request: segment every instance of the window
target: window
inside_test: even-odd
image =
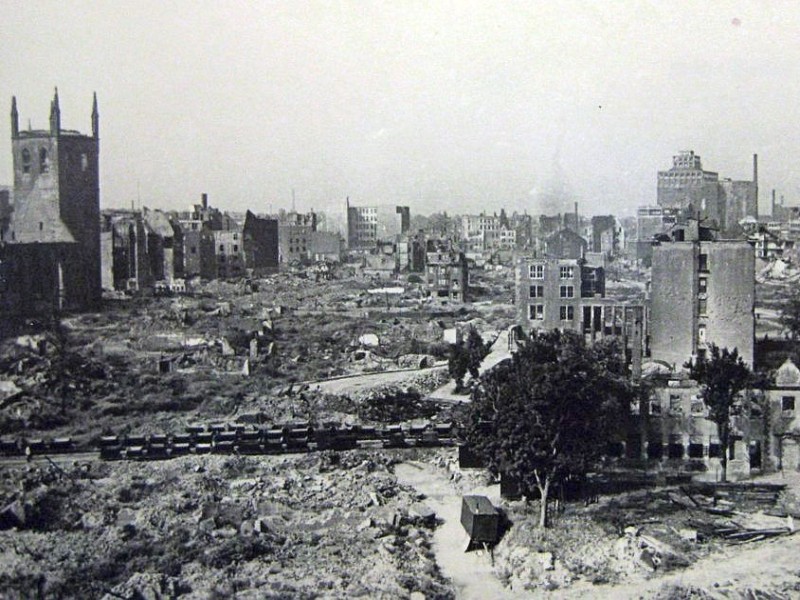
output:
[[[40,161],[40,172],[45,173],[49,172],[49,168],[50,164],[47,151],[45,148],[41,148],[39,153]]]
[[[569,279],[573,278],[574,274],[574,267],[570,266],[561,266],[560,269],[560,279]]]
[[[781,400],[781,407],[783,411],[795,411],[795,400],[794,396],[783,396]]]
[[[544,305],[539,304],[537,305],[529,305],[529,320],[542,320],[544,317]]]
[[[223,254],[225,249],[224,244],[220,244],[219,247],[219,252]]]
[[[698,288],[698,292],[701,294],[706,294],[707,292],[707,288],[708,282],[707,278],[701,278],[699,279]]]
[[[190,249],[190,253],[192,254],[196,254],[197,252],[197,248],[196,246],[192,246]]]
[[[707,300],[703,298],[700,298],[698,304],[698,309],[699,315],[704,316],[708,315],[707,314]]]
[[[574,306],[560,306],[560,319],[563,321],[570,321],[574,320]]]
[[[705,406],[703,400],[693,400],[691,403],[691,414],[694,416],[703,416],[705,411]]]
[[[535,279],[544,279],[544,265],[530,265],[530,278]]]
[[[236,240],[238,240],[238,234],[236,233],[233,234],[233,239]]]
[[[26,147],[22,151],[22,165],[23,173],[30,173],[31,159],[30,151]]]
[[[539,298],[543,297],[543,285],[531,285],[529,289],[529,298]]]
[[[721,458],[722,454],[722,450],[719,441],[711,441],[709,444],[709,452],[708,454],[709,458]]]
[[[84,173],[88,168],[88,158],[87,154],[83,153],[82,155],[81,153],[81,169]]]
[[[662,413],[660,400],[650,400],[650,414],[656,416],[660,416]]]
[[[569,286],[563,285],[565,286],[560,286],[560,298],[574,298],[574,286],[569,285]]]
[[[670,414],[675,415],[679,415],[683,413],[682,403],[680,395],[670,395],[669,402],[669,408]]]
[[[233,247],[233,252],[236,253],[237,253],[239,249],[238,245],[234,244]]]
[[[699,265],[698,267],[700,272],[707,272],[708,270],[708,255],[706,254],[700,254],[699,257]]]
[[[43,222],[39,222],[39,231],[43,231]]]

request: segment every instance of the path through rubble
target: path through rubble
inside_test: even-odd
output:
[[[400,483],[410,486],[426,496],[425,502],[443,522],[435,531],[433,546],[437,562],[444,575],[452,580],[459,599],[507,599],[524,597],[503,587],[492,571],[490,558],[483,550],[464,553],[469,539],[460,522],[461,496],[453,487],[444,472],[429,464],[418,462],[407,462],[395,466],[395,473]],[[464,493],[486,495],[496,504],[499,500],[499,486],[477,488]]]

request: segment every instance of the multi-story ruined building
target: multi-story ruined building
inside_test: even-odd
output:
[[[58,93],[57,89],[50,106],[49,130],[20,130],[16,98],[12,98],[11,119],[12,152],[14,177],[13,202],[6,204],[0,230],[0,263],[0,302],[5,312],[36,312],[66,309],[86,309],[98,306],[101,298],[101,260],[99,182],[99,117],[96,95],[93,101],[91,117],[92,135],[62,128]]]
[[[430,296],[435,302],[446,303],[462,303],[469,300],[469,276],[467,260],[464,253],[459,251],[449,243],[430,240],[427,242],[426,265],[426,281]]]
[[[242,232],[242,243],[245,259],[245,265],[248,271],[252,270],[255,275],[260,275],[277,272],[279,265],[279,222],[275,219],[257,217],[254,213],[248,210],[246,214]]]
[[[752,246],[746,241],[717,240],[713,230],[699,225],[697,221],[691,220],[685,225],[676,226],[671,233],[671,241],[656,242],[653,248],[651,295],[651,350],[653,359],[663,361],[678,368],[701,353],[713,342],[719,347],[736,348],[747,364],[752,366],[754,345],[755,260]]]
[[[347,217],[347,240],[349,249],[374,249],[377,242],[397,242],[400,235],[410,231],[410,209],[406,206],[351,206],[348,198],[346,205]]]
[[[647,315],[645,306],[641,303],[623,302],[605,297],[605,276],[603,267],[590,267],[583,259],[531,258],[519,258],[516,265],[515,300],[517,311],[517,322],[525,332],[556,329],[574,331],[591,341],[609,336],[615,336],[621,339],[629,359],[638,366],[647,352]]]
[[[678,209],[684,216],[713,221],[722,231],[734,231],[740,220],[748,216],[758,217],[758,178],[757,155],[753,155],[753,181],[736,181],[720,178],[718,173],[703,170],[700,156],[691,151],[682,151],[673,157],[673,166],[668,171],[658,171],[657,203],[661,208]]]

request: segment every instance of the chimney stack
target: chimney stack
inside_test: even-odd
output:
[[[201,196],[201,204],[204,211],[208,209],[208,197],[207,193],[202,193]]]
[[[758,156],[757,154],[753,154],[753,181],[756,185],[757,187],[758,181]]]
[[[776,215],[776,191],[773,187],[771,194],[771,214],[774,219]]]

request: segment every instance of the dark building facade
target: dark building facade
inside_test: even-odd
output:
[[[256,275],[278,272],[279,264],[279,227],[277,219],[259,218],[248,209],[243,227],[243,244],[245,259],[245,267]]]

